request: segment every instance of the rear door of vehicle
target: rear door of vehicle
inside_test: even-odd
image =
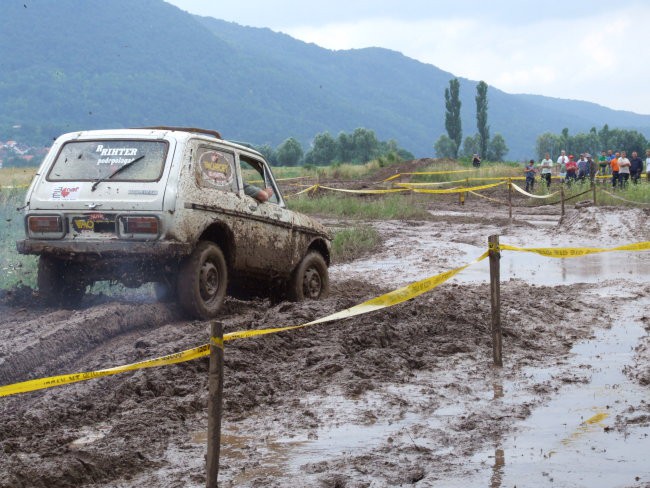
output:
[[[165,164],[172,159],[176,145],[173,139],[117,137],[108,139],[76,139],[63,142],[50,164],[36,182],[29,199],[29,212],[34,213],[50,212],[64,215],[67,223],[68,238],[117,238],[116,216],[124,213],[157,215],[162,212],[166,181],[171,164]]]

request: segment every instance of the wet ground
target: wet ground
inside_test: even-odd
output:
[[[650,465],[647,461],[650,429],[650,285],[647,281],[650,253],[610,253],[569,260],[554,260],[527,253],[502,253],[502,319],[504,331],[504,368],[491,366],[490,304],[486,262],[475,265],[430,293],[384,311],[286,333],[228,343],[226,353],[224,420],[220,486],[390,487],[395,486],[469,486],[650,487]],[[199,360],[179,365],[115,376],[0,400],[0,487],[204,487],[207,361]],[[332,296],[323,302],[302,304],[228,300],[222,318],[227,330],[298,324],[346,308],[398,286],[465,264],[484,252],[489,234],[499,234],[502,242],[520,246],[610,246],[649,240],[648,214],[639,210],[591,209],[571,210],[562,220],[555,212],[527,210],[510,223],[506,214],[469,202],[463,209],[432,208],[435,220],[419,222],[372,222],[384,239],[383,247],[369,258],[331,267]],[[80,310],[54,310],[43,307],[29,290],[4,296],[0,306],[0,384],[47,375],[97,369],[154,357],[207,342],[209,323],[184,321],[173,307],[157,303],[143,291],[116,298],[86,297]]]

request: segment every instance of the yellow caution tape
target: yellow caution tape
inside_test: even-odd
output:
[[[483,260],[489,255],[487,251],[473,261],[465,265],[419,281],[367,301],[347,309],[298,326],[291,326],[276,328],[241,331],[224,334],[224,341],[270,334],[278,332],[292,330],[326,322],[348,318],[393,306],[416,297],[433,289],[451,278],[468,267]]]
[[[506,250],[536,253],[546,257],[559,258],[565,258],[578,257],[596,253],[620,251],[645,251],[650,250],[650,240],[643,242],[635,243],[609,248],[590,248],[582,247],[550,248],[523,248],[505,244],[500,244],[501,250]]]
[[[224,334],[223,341],[260,336],[302,328],[313,325],[351,317],[393,306],[416,297],[435,288],[468,267],[484,259],[489,255],[487,251],[475,260],[465,265],[422,280],[385,294],[344,310],[301,325],[241,331]],[[195,348],[158,358],[102,370],[49,377],[17,383],[0,387],[0,397],[38,390],[116,374],[129,371],[179,363],[208,356],[210,352],[210,344],[205,344]],[[213,337],[210,341],[218,347],[223,347],[223,342]]]
[[[285,200],[287,198],[291,198],[304,193],[311,191],[315,191],[319,188],[319,184],[315,184],[296,193],[289,195],[284,196]]]
[[[0,397],[33,391],[92,379],[142,369],[174,364],[201,358],[209,355],[209,344],[205,344],[200,346],[187,350],[165,356],[125,365],[96,371],[54,376],[45,378],[30,380],[0,387]]]
[[[327,190],[343,192],[349,193],[366,194],[377,194],[394,193],[408,191],[410,190],[405,188],[393,189],[362,189],[358,190],[346,189],[335,188],[319,185],[318,184],[318,188],[322,188]]]
[[[433,289],[451,278],[468,267],[488,257],[490,251],[487,251],[473,261],[465,265],[413,283],[357,305],[301,325],[253,330],[238,331],[225,334],[222,341],[217,338],[211,338],[211,343],[219,347],[223,347],[223,341],[260,336],[302,328],[313,325],[348,318],[393,306],[421,295]],[[7,385],[0,387],[0,397],[44,389],[117,374],[125,372],[180,363],[208,356],[210,351],[210,344],[205,344],[194,348],[157,358],[101,370],[48,377]],[[577,257],[597,253],[619,251],[650,251],[650,241],[646,241],[609,248],[523,248],[501,243],[498,250],[533,252],[547,257],[560,258]]]
[[[431,189],[412,189],[413,192],[420,193],[448,194],[453,193],[460,193],[485,189],[494,187],[506,184],[506,182],[501,182],[497,183],[471,187],[464,187],[453,189],[443,189],[439,190]]]
[[[511,184],[514,189],[520,193],[529,197],[534,198],[544,199],[552,197],[558,193],[557,191],[550,194],[541,196],[539,195],[535,195],[527,192],[514,183]]]

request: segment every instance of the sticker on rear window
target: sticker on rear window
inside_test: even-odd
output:
[[[72,187],[58,186],[54,188],[52,194],[52,200],[78,200],[79,187]]]

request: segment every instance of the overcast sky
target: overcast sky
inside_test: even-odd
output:
[[[527,93],[590,101],[612,108],[650,115],[650,3],[646,0],[547,0],[543,2],[526,2],[511,0],[401,0],[331,0],[324,2],[281,0],[239,0],[235,2],[217,2],[201,0],[166,0],[182,9],[195,14],[214,17],[244,25],[267,28],[334,50],[376,46],[391,49],[459,76],[487,83],[509,93]]]

